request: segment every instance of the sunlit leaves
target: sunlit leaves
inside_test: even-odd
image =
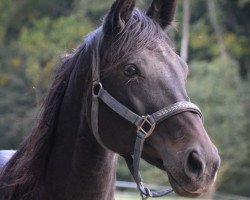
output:
[[[73,15],[68,17],[61,17],[55,20],[51,20],[50,18],[46,17],[38,20],[34,20],[33,23],[32,28],[27,27],[23,28],[21,32],[19,44],[20,50],[25,55],[26,63],[25,69],[27,75],[34,85],[39,88],[46,88],[50,80],[50,76],[58,61],[62,53],[74,48],[82,41],[84,35],[85,35],[91,30],[92,26],[87,20],[83,20],[76,16]]]

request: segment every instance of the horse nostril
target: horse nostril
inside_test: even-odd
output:
[[[203,167],[204,169],[203,163],[201,159],[200,157],[199,159],[199,154],[195,151],[191,151],[188,156],[186,162],[186,167],[185,165],[187,175],[189,175],[191,177],[198,178],[201,174],[203,171]]]

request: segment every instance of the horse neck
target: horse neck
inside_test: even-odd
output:
[[[72,72],[71,78],[63,100],[57,124],[56,135],[53,148],[49,158],[45,180],[44,194],[46,194],[44,199],[63,200],[68,200],[72,199],[76,200],[80,199],[89,200],[110,200],[114,199],[114,187],[116,168],[116,157],[114,153],[104,149],[98,144],[89,128],[86,117],[86,111],[83,105],[83,93],[78,91],[84,91],[80,69],[79,71]]]

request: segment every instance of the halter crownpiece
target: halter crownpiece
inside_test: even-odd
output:
[[[139,172],[140,160],[142,152],[145,139],[150,136],[153,132],[156,126],[163,121],[175,115],[185,112],[191,112],[195,113],[199,115],[203,122],[203,116],[199,108],[194,104],[188,101],[181,101],[168,106],[150,115],[140,116],[135,113],[125,106],[123,105],[107,92],[103,87],[100,80],[99,57],[97,54],[96,59],[93,59],[96,63],[93,64],[92,73],[92,100],[91,117],[91,121],[92,131],[98,143],[104,148],[109,150],[109,148],[103,143],[99,134],[98,127],[98,122],[99,100],[102,100],[108,107],[131,123],[135,125],[137,129],[136,134],[137,132],[133,155],[123,156],[141,194],[142,199],[146,199],[150,197],[160,197],[170,193],[173,191],[171,188],[163,191],[152,191],[148,188],[143,185],[141,176]],[[93,53],[97,53],[97,51]]]

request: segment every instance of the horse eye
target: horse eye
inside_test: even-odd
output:
[[[139,73],[138,68],[134,65],[130,64],[132,65],[126,65],[123,70],[123,72],[126,76],[131,77],[135,75],[138,75]]]

